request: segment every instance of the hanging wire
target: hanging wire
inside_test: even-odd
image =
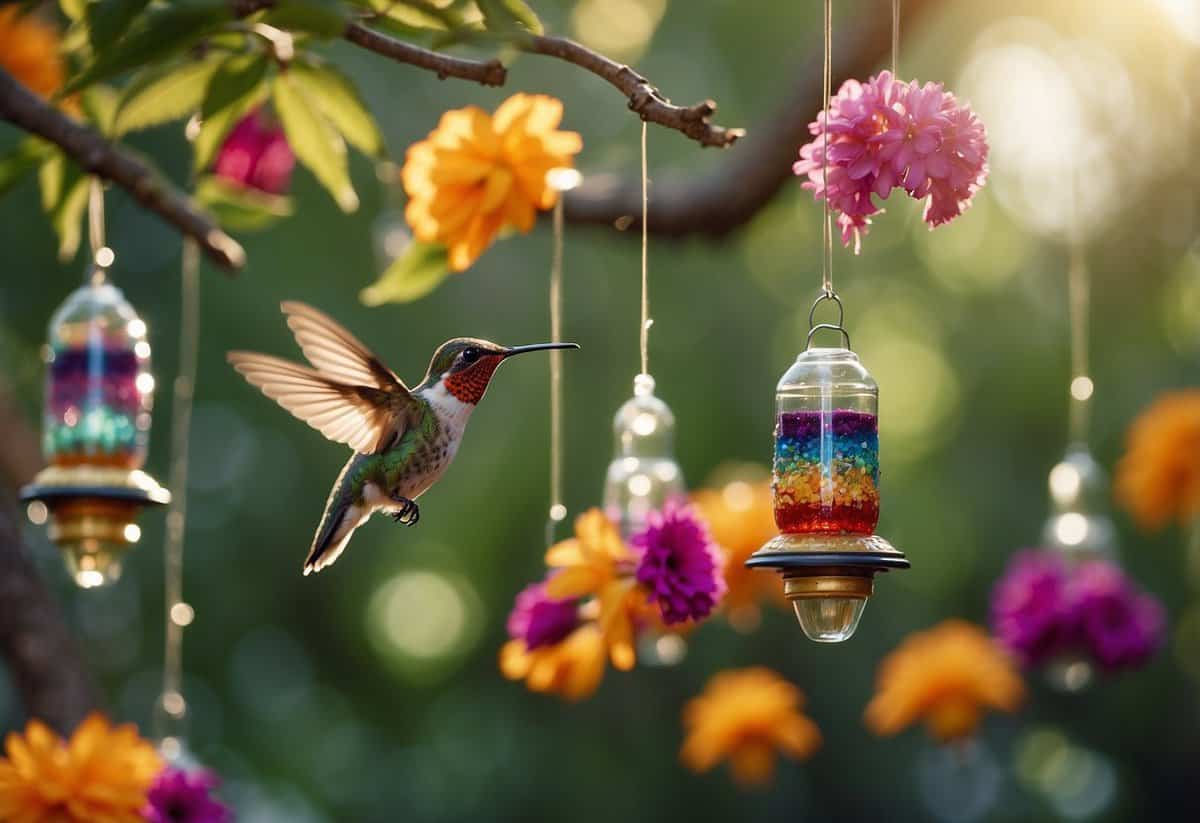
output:
[[[900,8],[901,0],[892,0],[891,61],[891,73],[894,80],[898,74],[898,62],[900,38]]]
[[[113,264],[116,254],[106,245],[105,232],[105,220],[103,187],[100,179],[94,176],[89,179],[88,206],[88,225],[90,250],[94,264],[86,273],[87,280],[94,285],[103,284],[107,280],[106,269]]]
[[[155,718],[155,734],[166,757],[171,760],[183,752],[183,730],[187,707],[182,692],[182,630],[194,620],[194,609],[182,598],[183,566],[190,428],[196,375],[199,326],[199,248],[194,240],[186,238],[183,245],[181,272],[181,295],[178,374],[174,383],[169,484],[172,494],[166,518],[164,549],[165,639],[162,689]]]
[[[1076,229],[1069,240],[1067,273],[1068,284],[1071,366],[1069,429],[1068,433],[1071,444],[1087,444],[1090,421],[1090,401],[1094,391],[1094,383],[1090,375],[1088,350],[1089,322],[1090,279],[1082,237]]]
[[[562,481],[563,452],[562,431],[562,350],[550,350],[550,503],[546,525],[546,542],[547,548],[554,543],[556,525],[566,517],[567,511],[563,502]],[[553,242],[552,263],[549,288],[549,301],[552,342],[561,342],[564,211],[564,197],[560,191],[553,213]]]
[[[648,277],[648,173],[647,150],[647,123],[643,119],[641,133],[641,191],[642,197],[641,278],[640,351],[641,375],[649,375],[648,360],[648,335],[652,321],[649,316]]]
[[[832,273],[833,238],[832,231],[832,213],[828,197],[829,145],[828,117],[824,116],[823,123],[824,144],[822,155],[822,184],[824,189],[822,239],[823,243],[822,274],[822,288],[824,296],[832,298],[834,294]],[[823,72],[823,94],[824,106],[828,107],[832,96],[832,68],[831,64],[832,42],[832,0],[824,0],[824,49]],[[643,186],[645,177],[643,172]]]

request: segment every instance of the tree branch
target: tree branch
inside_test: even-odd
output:
[[[0,642],[0,654],[4,658],[28,717],[38,717],[61,733],[70,733],[84,716],[101,705],[99,693],[63,615],[40,576],[21,538],[20,519],[13,494],[40,466],[35,435],[6,392],[0,386],[0,439],[9,455],[25,455],[20,459],[6,459],[3,465],[4,475],[0,488]]]
[[[440,79],[451,77],[478,82],[486,86],[503,86],[507,78],[507,69],[496,59],[481,61],[456,57],[419,47],[383,34],[356,23],[349,23],[342,35],[345,40],[395,61],[420,67],[435,72]]]
[[[89,128],[71,119],[26,89],[4,70],[0,68],[0,117],[58,146],[84,170],[114,183],[124,189],[146,209],[157,214],[185,235],[194,238],[210,259],[227,270],[236,270],[245,264],[245,250],[207,215],[144,162]]]
[[[574,41],[560,37],[531,35],[518,41],[517,45],[522,51],[553,57],[576,65],[602,78],[623,93],[629,100],[629,107],[643,119],[678,131],[705,146],[728,147],[745,134],[744,129],[720,127],[709,122],[716,109],[716,103],[709,99],[685,108],[671,104],[647,79],[626,65],[618,63]]]
[[[720,238],[749,221],[793,178],[792,169],[800,145],[811,139],[807,126],[823,106],[820,78],[822,69],[821,48],[814,48],[794,76],[801,79],[772,116],[753,129],[738,151],[722,156],[722,165],[704,177],[656,182],[651,191],[649,232],[664,236],[708,235]],[[607,175],[592,177],[565,198],[565,217],[574,223],[611,225],[618,222],[622,228],[640,226],[641,199],[639,182]],[[843,27],[844,34],[835,42],[833,51],[835,90],[843,78],[866,76],[877,69],[890,52],[890,15],[861,15],[854,26]],[[907,0],[903,5],[902,31],[939,6],[941,0]]]

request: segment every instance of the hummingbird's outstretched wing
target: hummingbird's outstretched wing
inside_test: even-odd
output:
[[[249,382],[286,409],[333,441],[346,444],[360,454],[371,454],[384,449],[402,435],[415,417],[416,401],[402,385],[396,390],[384,390],[373,386],[344,384],[313,369],[272,356],[253,352],[233,351],[226,358]]]
[[[281,310],[287,317],[287,323],[304,355],[319,372],[342,384],[374,387],[389,392],[397,392],[408,396],[409,390],[402,380],[350,332],[326,314],[304,303],[293,301],[286,301],[281,304]]]

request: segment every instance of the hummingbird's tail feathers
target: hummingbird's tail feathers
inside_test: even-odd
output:
[[[329,439],[349,446],[357,452],[365,454],[373,453],[393,440],[401,423],[391,395],[377,388],[340,383],[310,368],[272,356],[253,352],[231,351],[226,358],[246,380],[295,416],[319,431]]]
[[[344,550],[356,528],[369,517],[371,510],[368,506],[355,504],[346,481],[347,471],[357,458],[352,457],[339,476],[332,489],[311,547],[303,568],[304,575],[320,571],[335,562]]]

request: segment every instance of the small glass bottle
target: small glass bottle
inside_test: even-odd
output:
[[[775,519],[784,534],[872,535],[879,518],[878,403],[878,386],[852,350],[837,348],[813,348],[802,352],[777,385],[774,467]]]

